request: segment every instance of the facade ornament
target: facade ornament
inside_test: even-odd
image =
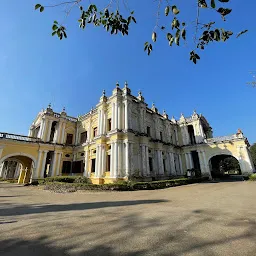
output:
[[[51,114],[53,114],[53,110],[52,109],[51,104],[50,102],[46,110],[46,113]]]
[[[192,119],[196,119],[200,117],[199,116],[196,112],[196,110],[194,110],[192,115]]]
[[[102,93],[102,95],[104,98],[106,94],[105,89],[104,89]]]
[[[128,83],[129,82],[125,81],[125,85],[123,89],[123,94],[126,95],[130,95],[131,93],[130,87],[129,89],[128,87]]]
[[[174,124],[175,123],[177,122],[174,116],[172,116],[171,120]]]
[[[141,89],[138,93],[138,95],[137,99],[138,99],[143,102],[144,102],[144,97],[142,95]]]
[[[155,106],[154,101],[152,104],[152,109],[151,107],[152,111],[155,111],[153,112],[158,113],[158,111],[156,107]]]
[[[184,123],[186,120],[183,114],[184,113],[181,113],[180,122]]]
[[[116,88],[119,88],[120,86],[118,80],[116,83]]]
[[[165,110],[163,110],[163,117],[167,119],[168,119],[168,116]]]

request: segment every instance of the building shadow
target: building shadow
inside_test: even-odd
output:
[[[113,201],[82,203],[67,204],[51,205],[34,205],[10,206],[0,210],[0,216],[12,216],[32,214],[46,213],[55,212],[76,211],[96,209],[103,208],[115,207],[130,206],[148,204],[157,204],[161,203],[170,202],[167,200],[136,200],[132,201]]]

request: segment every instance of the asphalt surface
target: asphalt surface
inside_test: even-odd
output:
[[[196,184],[160,190],[150,191],[122,192],[78,192],[66,194],[59,194],[32,187],[25,187],[14,184],[0,182],[0,255],[36,256],[59,255],[123,255],[127,256],[136,255],[223,255],[256,255],[256,202],[255,198],[256,190],[256,182],[242,181],[238,182],[229,182]]]

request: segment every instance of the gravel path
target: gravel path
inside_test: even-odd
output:
[[[78,192],[66,194],[62,194],[41,190],[35,187],[27,187],[1,182],[0,187],[0,255],[36,256],[59,255],[123,255],[127,256],[138,255],[200,255],[204,256],[223,255],[256,256],[256,202],[255,198],[256,190],[256,182],[232,182],[195,184],[161,190],[126,192]]]

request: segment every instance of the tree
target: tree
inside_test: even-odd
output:
[[[252,160],[255,167],[256,165],[256,143],[255,143],[250,147],[250,153],[251,151]]]
[[[200,57],[198,52],[205,49],[208,45],[214,42],[225,42],[233,35],[233,31],[224,29],[223,26],[219,27],[219,20],[226,21],[227,17],[233,10],[226,6],[233,0],[195,0],[196,15],[194,20],[182,20],[178,18],[181,11],[177,5],[172,2],[179,2],[178,0],[174,1],[166,0],[151,0],[152,3],[157,2],[156,19],[156,23],[151,36],[151,40],[146,41],[144,45],[144,50],[149,56],[153,49],[153,45],[158,41],[158,37],[164,35],[168,43],[171,47],[175,45],[180,46],[182,40],[185,44],[192,43],[193,47],[190,51],[190,60],[196,64]],[[116,34],[120,33],[124,36],[129,34],[129,28],[132,23],[137,23],[135,17],[135,12],[130,10],[128,3],[129,0],[105,0],[105,6],[101,10],[98,5],[93,4],[88,0],[77,0],[65,1],[61,0],[58,4],[48,5],[36,4],[35,9],[42,12],[47,8],[56,8],[65,5],[67,17],[74,8],[79,8],[80,12],[80,16],[78,20],[80,29],[84,29],[90,24],[104,27],[106,31],[112,34]],[[66,27],[61,23],[54,21],[52,27],[52,35],[57,37],[61,40],[67,37]],[[216,18],[205,21],[201,18],[201,14],[206,11],[210,11],[218,14],[222,19]],[[237,38],[249,30],[243,30],[237,34]],[[166,22],[163,22],[164,15]],[[85,8],[88,3],[89,6]],[[187,36],[188,34],[193,36]],[[188,0],[183,1],[188,2]],[[165,33],[160,33],[160,31]]]

